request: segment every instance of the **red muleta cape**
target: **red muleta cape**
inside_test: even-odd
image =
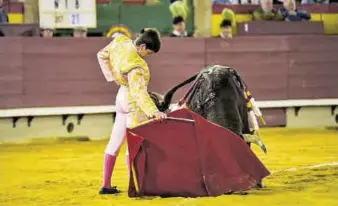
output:
[[[192,111],[185,109],[181,109],[168,114],[169,117],[182,118],[194,120],[194,122],[167,120],[163,122],[152,122],[127,131],[127,139],[129,152],[130,162],[134,163],[130,175],[129,189],[128,193],[129,197],[150,196],[172,196],[191,197],[216,196],[231,192],[247,190],[253,187],[263,178],[271,174],[243,140],[231,131],[210,122]]]

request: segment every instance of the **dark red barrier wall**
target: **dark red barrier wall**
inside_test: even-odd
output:
[[[240,72],[248,84],[252,89],[257,99],[262,100],[285,99],[324,98],[338,98],[338,60],[337,56],[338,48],[338,36],[294,36],[292,37],[254,37],[238,38],[226,41],[221,41],[218,39],[207,39],[207,63],[215,63],[222,64],[234,67]]]
[[[310,98],[338,98],[338,57],[338,36],[292,36],[258,37],[239,37],[231,40],[211,39],[176,39],[164,38],[161,52],[152,57],[148,58],[152,74],[150,90],[163,93],[169,88],[197,72],[206,65],[215,63],[235,67],[240,73],[251,88],[256,99],[261,100],[299,99]],[[97,51],[107,44],[110,40],[98,38],[81,39],[61,38],[50,39],[32,38],[9,38],[0,38],[0,108],[55,106],[108,105],[114,103],[117,87],[112,83],[106,83],[97,63],[96,55]],[[175,96],[175,100],[182,96],[187,89],[186,87]],[[286,112],[271,110],[270,114],[283,114]],[[285,116],[274,120],[276,122],[284,122]]]

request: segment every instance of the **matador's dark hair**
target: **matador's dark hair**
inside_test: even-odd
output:
[[[136,38],[135,43],[138,46],[142,45],[140,44],[144,44],[146,45],[146,49],[148,49],[156,53],[160,50],[161,46],[160,33],[154,28],[146,28],[141,30],[140,35]]]

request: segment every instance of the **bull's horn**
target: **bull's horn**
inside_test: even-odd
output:
[[[164,111],[168,109],[169,109],[171,102],[173,96],[176,91],[180,88],[186,85],[187,84],[191,83],[191,82],[196,80],[196,79],[199,74],[200,73],[197,73],[184,81],[171,89],[165,94],[163,98],[163,102],[161,106],[161,109],[162,107]]]
[[[267,153],[267,149],[264,143],[259,136],[255,135],[247,134],[243,134],[244,140],[248,143],[253,143],[259,146],[264,152],[265,153]]]

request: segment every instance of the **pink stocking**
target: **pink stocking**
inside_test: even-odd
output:
[[[116,156],[108,155],[110,154],[105,154],[104,161],[104,166],[103,171],[104,169],[103,178],[103,187],[106,188],[111,188],[111,179],[112,175],[116,160]]]

